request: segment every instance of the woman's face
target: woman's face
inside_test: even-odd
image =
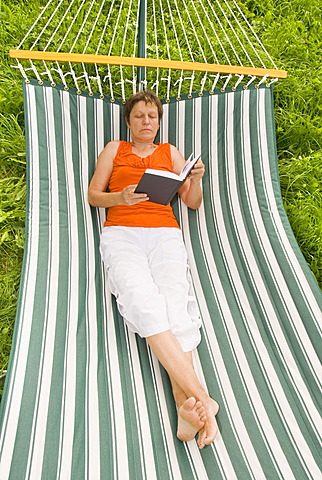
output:
[[[156,135],[159,128],[159,124],[158,111],[157,106],[151,103],[147,103],[147,105],[144,101],[140,101],[135,104],[130,113],[130,117],[127,123],[128,127],[131,131],[132,138],[143,141],[153,141]]]

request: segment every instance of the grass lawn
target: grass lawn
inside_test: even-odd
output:
[[[277,82],[275,89],[275,112],[281,188],[285,208],[293,230],[301,250],[318,282],[322,286],[322,192],[321,188],[322,170],[322,70],[321,66],[322,38],[320,0],[269,0],[265,2],[251,0],[240,2],[250,12],[254,27],[279,68],[288,70],[288,79]],[[0,375],[6,369],[11,345],[24,245],[25,199],[25,152],[21,79],[19,72],[9,66],[14,63],[8,59],[8,49],[15,48],[36,17],[41,5],[47,2],[39,0],[11,0],[1,4],[1,19],[3,27],[0,33],[1,46],[0,95],[1,108],[0,192]]]

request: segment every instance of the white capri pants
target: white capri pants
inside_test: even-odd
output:
[[[115,296],[119,310],[130,330],[144,338],[169,330],[174,334],[184,351],[190,351],[197,347],[200,341],[200,331],[201,321],[195,297],[193,293],[186,249],[184,245],[181,230],[177,228],[150,228],[114,226],[103,228],[100,246],[101,255],[108,273],[108,280],[110,291]]]

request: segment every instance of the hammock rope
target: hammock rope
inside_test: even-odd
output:
[[[64,0],[49,0],[17,48],[9,53],[17,60],[16,66],[27,80],[30,70],[40,83],[48,79],[53,85],[58,81],[63,82],[65,88],[75,87],[78,92],[86,91],[91,95],[97,92],[100,96],[109,95],[113,102],[117,96],[124,101],[127,96],[142,88],[151,88],[168,99],[173,95],[179,100],[184,93],[191,97],[194,91],[202,95],[206,89],[212,93],[217,89],[225,90],[229,87],[236,89],[242,85],[247,89],[254,80],[269,85],[278,78],[285,78],[286,72],[278,69],[247,18],[235,1],[219,0],[212,2],[208,0],[183,0],[179,5],[177,0],[163,0],[147,2],[142,0],[98,1],[94,0],[89,3],[84,0],[77,5],[74,0],[65,5]],[[140,12],[145,9],[144,22],[140,30]],[[143,36],[144,40],[143,54],[139,51]],[[143,61],[138,63],[137,57]]]

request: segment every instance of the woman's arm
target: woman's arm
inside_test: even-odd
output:
[[[148,200],[147,195],[145,194],[139,194],[133,193],[137,185],[130,185],[126,187],[120,192],[106,192],[110,177],[113,170],[113,162],[119,146],[119,141],[110,141],[105,147],[97,159],[96,169],[90,183],[88,190],[88,200],[90,204],[95,207],[102,207],[106,208],[118,205],[133,205],[142,201]]]
[[[202,178],[204,174],[205,170],[205,166],[200,159],[195,165],[191,171],[187,179],[179,190],[178,192],[180,196],[184,202],[189,208],[196,209],[200,207],[202,200],[203,196],[202,191]],[[185,162],[185,160],[177,148],[171,145],[171,151],[173,163],[173,169],[174,173],[180,174]]]

